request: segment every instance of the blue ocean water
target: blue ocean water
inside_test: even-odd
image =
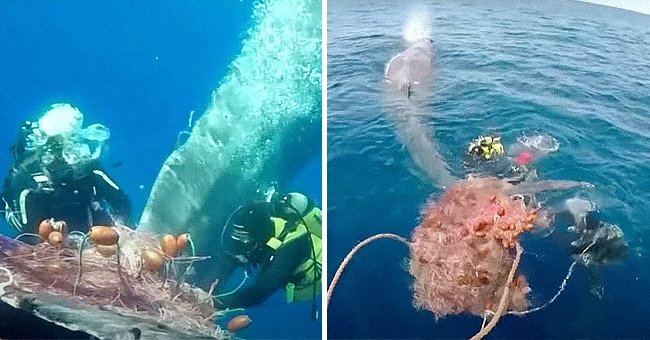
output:
[[[539,196],[551,209],[560,207],[564,199],[579,195],[588,198],[599,206],[603,220],[621,226],[631,249],[623,262],[603,268],[597,276],[604,287],[601,299],[591,293],[588,272],[579,265],[560,298],[546,309],[523,317],[505,316],[489,336],[496,338],[638,338],[649,336],[650,272],[648,262],[650,180],[647,175],[650,170],[650,16],[573,1],[548,1],[526,2],[494,1],[471,2],[413,1],[402,4],[385,0],[348,1],[334,0],[328,3],[328,271],[329,280],[346,253],[361,240],[377,233],[390,232],[409,237],[418,220],[420,211],[428,196],[442,192],[416,169],[407,150],[400,144],[381,104],[383,69],[389,59],[404,49],[403,29],[413,8],[429,12],[432,19],[431,33],[436,47],[436,83],[427,114],[427,127],[456,177],[464,176],[461,160],[467,144],[481,133],[497,131],[508,149],[522,134],[549,133],[561,143],[558,151],[534,163],[540,178],[590,181],[596,187]],[[328,307],[328,336],[334,338],[467,338],[480,329],[482,319],[472,316],[451,316],[436,322],[431,312],[419,311],[412,306],[411,279],[406,269],[408,250],[401,243],[383,239],[361,250],[344,272]],[[530,280],[532,304],[538,307],[555,294],[572,261],[567,247],[539,235],[527,235],[522,241],[525,250],[520,269]]]
[[[136,217],[141,212],[160,167],[174,147],[179,132],[187,128],[190,112],[195,111],[195,121],[209,104],[212,92],[226,73],[228,65],[239,52],[242,40],[251,23],[252,1],[223,1],[180,3],[169,1],[150,3],[89,3],[76,1],[40,2],[18,2],[4,1],[0,3],[0,139],[0,169],[8,169],[11,163],[9,148],[13,143],[18,129],[25,120],[36,120],[52,103],[67,102],[77,106],[84,114],[85,124],[102,123],[112,131],[107,153],[102,157],[110,175],[130,197]],[[320,338],[321,322],[309,318],[310,303],[285,305],[281,294],[276,294],[263,305],[246,311],[254,323],[238,335],[253,338],[289,337]],[[321,202],[321,155],[316,155],[297,172],[279,180],[287,184],[281,189],[302,191]],[[3,220],[0,231],[5,234],[15,234]]]

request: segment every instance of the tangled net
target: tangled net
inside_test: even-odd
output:
[[[527,294],[530,290],[524,276],[520,274],[512,284],[508,274],[515,261],[511,250],[516,248],[518,238],[523,232],[532,230],[536,212],[526,210],[522,200],[512,199],[502,193],[502,181],[490,179],[480,179],[458,183],[443,194],[438,202],[431,201],[424,209],[421,223],[415,230],[412,237],[409,271],[415,280],[413,288],[415,307],[433,312],[436,318],[465,312],[480,316],[499,305],[499,301],[506,287],[511,288],[512,293],[507,303],[508,309],[522,311],[528,308]]]
[[[432,311],[436,319],[449,315],[467,313],[491,319],[473,338],[482,338],[496,325],[502,315],[509,311],[513,314],[524,315],[529,305],[527,294],[531,291],[525,277],[516,273],[523,250],[517,241],[524,232],[532,231],[536,217],[536,210],[527,210],[521,197],[507,195],[503,181],[492,178],[479,178],[456,183],[436,201],[432,200],[423,209],[420,225],[415,228],[410,241],[394,234],[378,234],[363,241],[350,252],[336,272],[328,290],[327,303],[346,265],[358,250],[369,243],[382,238],[396,239],[408,245],[410,249],[409,271],[413,278],[413,303],[416,308]]]
[[[206,292],[179,281],[163,278],[160,273],[144,270],[141,250],[146,249],[160,251],[156,244],[156,238],[151,235],[144,235],[124,227],[116,229],[119,234],[120,256],[101,254],[101,248],[91,247],[83,251],[82,271],[84,275],[80,276],[79,255],[77,249],[53,246],[46,242],[31,245],[0,235],[0,276],[4,277],[1,293],[18,295],[28,293],[37,293],[69,298],[83,306],[93,306],[114,311],[122,315],[129,315],[162,323],[174,329],[222,339],[226,334],[213,322],[218,315],[214,307],[210,292]]]

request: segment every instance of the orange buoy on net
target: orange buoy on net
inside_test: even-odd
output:
[[[61,244],[63,240],[63,234],[57,231],[52,231],[48,236],[48,243],[52,246],[57,246]]]
[[[143,268],[153,272],[157,272],[162,266],[164,262],[163,258],[158,252],[149,249],[145,249],[142,253]]]
[[[228,322],[227,326],[227,330],[232,333],[234,333],[250,325],[251,321],[251,319],[246,315],[240,315],[236,317],[235,317]]]
[[[176,240],[177,248],[178,252],[182,252],[187,246],[189,238],[189,234],[188,233],[184,233],[184,234],[179,235],[177,239]]]
[[[43,240],[48,240],[49,234],[54,230],[52,224],[52,219],[46,219],[42,221],[41,221],[38,228],[38,232],[39,236],[43,238]]]
[[[178,249],[176,239],[173,235],[168,234],[163,236],[161,240],[161,248],[164,253],[168,256],[172,257],[172,258],[177,256],[178,254]]]
[[[119,234],[112,228],[105,226],[92,226],[89,233],[89,238],[92,243],[96,245],[111,246],[117,244],[119,239]]]

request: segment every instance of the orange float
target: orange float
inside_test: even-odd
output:
[[[53,231],[51,232],[50,232],[47,239],[48,239],[48,243],[53,246],[58,246],[62,243],[63,239],[63,234],[57,231]]]
[[[163,258],[158,252],[149,249],[145,249],[142,253],[143,268],[147,270],[155,272],[159,270],[162,266],[164,262]]]
[[[52,220],[50,219],[46,219],[42,221],[41,221],[38,228],[38,233],[40,237],[44,240],[48,240],[49,234],[54,230],[52,224]]]
[[[184,234],[179,235],[177,239],[176,240],[177,248],[178,252],[181,252],[186,249],[189,240],[189,236],[190,237],[188,233],[184,233]]]
[[[172,257],[172,258],[177,256],[179,251],[177,245],[176,238],[172,235],[168,234],[163,236],[161,240],[161,248],[164,253],[168,256]]]
[[[227,330],[232,333],[234,333],[250,325],[251,321],[251,319],[246,315],[240,315],[236,317],[235,317],[228,322],[227,326]]]
[[[117,245],[119,238],[119,234],[112,228],[104,226],[92,226],[89,233],[89,238],[92,243],[96,245],[110,246]]]

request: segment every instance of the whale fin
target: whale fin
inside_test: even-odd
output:
[[[564,180],[543,180],[539,181],[525,181],[518,185],[509,188],[504,191],[509,195],[520,194],[526,194],[533,195],[544,191],[565,190],[575,188],[592,188],[595,186],[588,182],[583,182]]]

